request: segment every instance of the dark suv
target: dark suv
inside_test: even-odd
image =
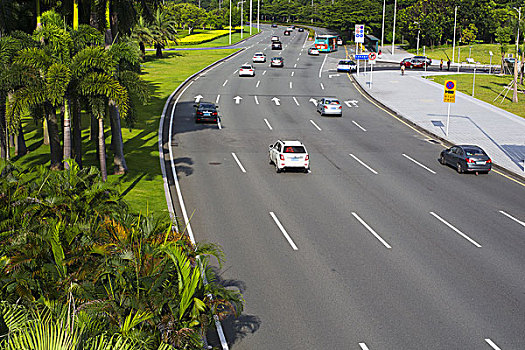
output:
[[[215,104],[208,102],[200,102],[197,104],[193,104],[196,109],[195,114],[195,123],[206,122],[217,123],[220,119],[218,112],[218,108]]]
[[[272,46],[271,49],[274,50],[282,50],[282,43],[279,41],[274,41],[276,42],[272,42]]]

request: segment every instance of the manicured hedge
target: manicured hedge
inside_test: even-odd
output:
[[[215,30],[205,33],[200,33],[186,36],[178,40],[178,45],[195,45],[207,42],[214,40],[218,38],[229,34],[229,30]]]

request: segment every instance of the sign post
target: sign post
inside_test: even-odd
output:
[[[355,27],[355,38],[356,48],[355,55],[359,54],[358,50],[359,44],[360,43],[364,43],[364,25],[360,24],[356,24]],[[357,75],[359,75],[359,59],[357,62]]]
[[[447,80],[444,84],[444,97],[443,101],[444,103],[448,103],[447,124],[446,129],[446,136],[448,137],[449,132],[450,118],[450,107],[452,103],[455,103],[456,85],[456,81],[454,80]]]
[[[489,69],[489,74],[491,73],[492,59],[493,55],[492,51],[489,51],[490,58]]]
[[[370,89],[372,88],[373,74],[373,67],[376,61],[377,56],[375,52],[371,52],[373,53],[370,53],[368,59],[369,59],[370,67]]]

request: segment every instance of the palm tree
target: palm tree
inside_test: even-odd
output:
[[[138,41],[141,53],[142,53],[142,58],[146,57],[145,56],[145,45],[153,42],[153,37],[150,29],[150,25],[146,21],[143,16],[140,16],[137,22],[133,28],[131,34],[132,38]]]
[[[151,30],[153,39],[153,43],[156,50],[156,56],[160,58],[162,55],[162,49],[171,41],[176,42],[177,38],[176,22],[174,20],[167,12],[163,11],[158,7],[152,22]]]

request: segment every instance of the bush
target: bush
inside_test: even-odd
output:
[[[214,40],[218,38],[229,34],[229,30],[216,30],[208,32],[185,36],[178,41],[179,45],[195,45],[207,42]]]

